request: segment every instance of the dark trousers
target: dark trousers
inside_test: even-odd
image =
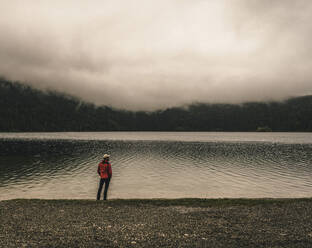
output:
[[[99,187],[97,195],[97,200],[100,200],[100,196],[103,186],[104,182],[105,183],[104,194],[104,199],[105,201],[107,197],[107,193],[110,181],[110,178],[105,179],[103,178],[100,179]]]

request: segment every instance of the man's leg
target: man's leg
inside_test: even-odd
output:
[[[104,200],[108,199],[107,198],[107,192],[109,187],[110,179],[111,178],[107,178],[106,180],[105,178],[105,182],[104,195]]]
[[[102,190],[103,184],[105,179],[102,179],[101,177],[100,181],[97,195],[97,200],[100,200],[100,195]]]

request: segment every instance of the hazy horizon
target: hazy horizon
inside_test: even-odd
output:
[[[261,101],[280,100],[295,96],[312,94],[312,63],[311,59],[312,52],[310,42],[312,35],[312,2],[307,0],[277,0],[272,2],[268,0],[213,0],[209,1],[197,0],[165,0],[97,1],[33,1],[3,0],[0,4],[2,11],[0,19],[0,32],[2,39],[0,46],[0,75],[8,79],[28,83],[37,88],[61,91],[99,105],[108,105],[116,108],[134,110],[151,110],[184,105],[196,102],[215,103],[238,103],[250,101]]]

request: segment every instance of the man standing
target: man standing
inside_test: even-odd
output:
[[[97,196],[97,200],[100,200],[100,196],[103,186],[104,182],[105,183],[104,194],[104,200],[108,199],[107,198],[107,193],[111,177],[112,177],[112,170],[110,162],[109,164],[109,159],[110,155],[106,154],[103,156],[103,160],[98,164],[98,170],[97,170],[100,177],[99,189],[98,190]]]

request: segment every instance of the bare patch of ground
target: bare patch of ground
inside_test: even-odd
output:
[[[312,199],[293,199],[283,200],[261,199],[256,200],[238,199],[220,199],[216,200],[194,199],[156,200],[111,200],[106,202],[102,201],[70,200],[13,200],[0,202],[0,247],[284,247],[312,247]]]

